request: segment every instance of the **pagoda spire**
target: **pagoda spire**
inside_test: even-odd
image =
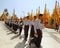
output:
[[[58,11],[57,9],[58,15],[59,17],[60,15],[60,10],[59,1],[58,3],[58,9],[57,7]]]
[[[37,8],[36,10],[36,17],[37,15]]]
[[[49,10],[47,12],[48,20],[52,19],[51,18]]]
[[[40,13],[40,5],[38,9],[36,9],[36,16],[38,17]]]
[[[59,6],[59,1],[58,3],[58,8]]]
[[[15,20],[18,19],[18,18],[15,13],[15,9],[13,9],[13,13],[11,19]]]
[[[45,5],[44,12],[44,16],[47,12],[46,7],[46,3]]]
[[[13,17],[15,14],[15,9],[13,9]]]
[[[32,10],[29,17],[30,17],[31,21],[33,18],[33,10]]]
[[[30,13],[28,11],[28,16],[30,16]]]
[[[45,6],[43,16],[43,23],[47,23],[48,21],[48,15],[46,7],[46,3]]]
[[[46,17],[47,15],[47,14],[46,3],[45,6],[43,16]]]
[[[56,0],[55,4],[55,8],[57,8],[57,4],[58,2]]]
[[[40,14],[40,5],[38,9],[38,14]]]

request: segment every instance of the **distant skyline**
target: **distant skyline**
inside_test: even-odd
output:
[[[11,14],[12,16],[13,10],[14,8],[15,10],[15,14],[19,17],[24,17],[22,16],[27,15],[27,13],[32,11],[33,10],[34,15],[36,12],[36,8],[37,10],[40,5],[40,13],[43,13],[44,11],[45,4],[47,4],[47,11],[48,9],[51,14],[53,10],[55,5],[56,0],[0,0],[0,16],[2,14],[5,8],[7,8],[10,16]],[[60,0],[57,0],[57,3],[58,1],[60,6]]]

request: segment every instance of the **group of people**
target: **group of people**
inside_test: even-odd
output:
[[[38,17],[36,16],[34,16],[34,19],[32,19],[28,16],[23,19],[25,20],[22,20],[22,18],[19,20],[12,20],[10,19],[5,21],[5,24],[11,28],[13,29],[13,33],[17,34],[16,33],[18,32],[16,32],[18,28],[19,30],[19,34],[20,36],[23,28],[24,30],[24,40],[27,41],[27,38],[29,34],[28,35],[29,29],[30,27],[30,39],[31,37],[29,44],[30,46],[33,42],[36,46],[35,48],[40,48],[41,44],[42,36],[42,29],[44,29],[44,25],[42,24],[40,19],[38,15]]]

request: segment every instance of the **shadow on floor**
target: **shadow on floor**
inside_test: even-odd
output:
[[[6,35],[13,34],[13,32],[8,32],[10,33],[6,33],[8,34]]]
[[[25,45],[25,41],[23,39],[23,41],[18,43],[15,47],[16,48],[35,48],[35,45],[33,43],[31,46],[27,45]],[[43,46],[39,47],[42,48],[42,47]]]
[[[18,43],[15,47],[16,48],[24,48],[24,43],[25,43],[23,39],[22,41]]]
[[[18,34],[14,36],[10,39],[12,40],[20,36],[18,35],[20,34]]]

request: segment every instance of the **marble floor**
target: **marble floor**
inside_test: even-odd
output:
[[[23,29],[22,31],[22,35],[21,33],[22,37],[21,39],[19,35],[18,37],[18,34],[15,34],[10,31],[5,25],[4,22],[0,21],[0,48],[30,48],[26,46],[29,46],[27,45],[25,46],[23,39],[24,41],[24,35],[23,37],[24,31]],[[43,36],[41,44],[42,48],[60,48],[60,33],[56,31],[53,29],[46,28],[44,29],[43,30]],[[32,47],[31,46],[31,48],[32,48]]]

